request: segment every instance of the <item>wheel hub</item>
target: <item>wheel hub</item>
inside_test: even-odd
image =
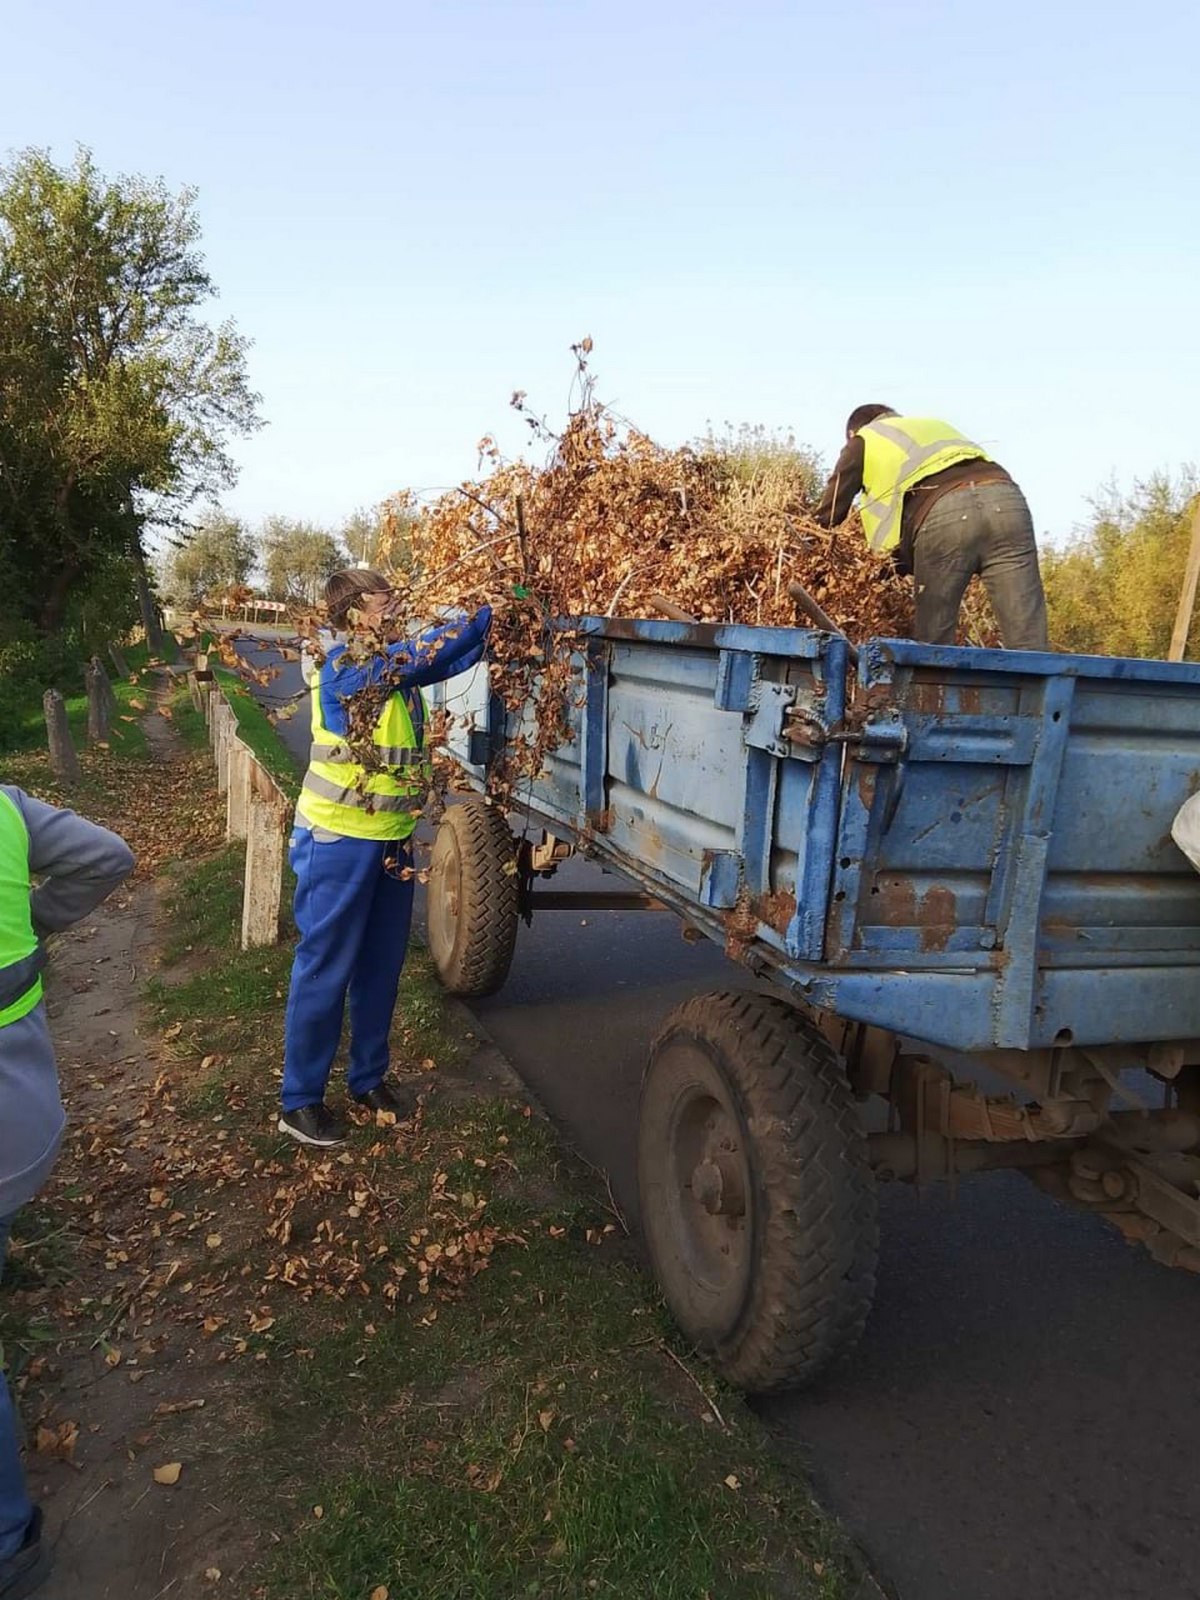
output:
[[[708,1154],[698,1163],[693,1172],[690,1185],[694,1198],[710,1216],[742,1216],[745,1211],[745,1194],[742,1165],[733,1152],[722,1149]]]

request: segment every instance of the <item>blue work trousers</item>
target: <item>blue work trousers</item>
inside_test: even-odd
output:
[[[33,1507],[28,1494],[21,1463],[16,1413],[4,1375],[0,1370],[0,1561],[10,1558],[20,1550],[33,1515]],[[8,1240],[13,1217],[0,1218],[0,1275],[2,1275]]]
[[[410,931],[414,884],[399,874],[413,864],[408,844],[342,837],[319,842],[308,829],[295,830],[289,857],[296,876],[294,915],[299,934],[286,1010],[282,1102],[285,1113],[322,1101],[340,1041],[347,996],[350,1014],[349,1089],[359,1097],[382,1082],[389,1064],[388,1040]]]

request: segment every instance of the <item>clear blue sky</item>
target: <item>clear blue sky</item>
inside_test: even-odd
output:
[[[916,0],[816,6],[755,0],[707,6],[668,0],[341,0],[156,0],[5,0],[0,51],[0,153],[36,144],[66,159],[82,141],[106,171],[139,171],[197,187],[207,256],[226,313],[254,340],[250,370],[270,426],[238,451],[243,476],[226,504],[253,519],[270,511],[332,521],[402,485],[446,485],[474,472],[476,440],[490,430],[515,453],[523,427],[506,407],[512,388],[561,416],[574,338],[591,333],[602,394],[662,441],[676,444],[725,419],[785,427],[832,455],[850,406],[871,399],[947,418],[989,445],[1026,487],[1039,530],[1067,534],[1099,487],[1199,459],[1196,393],[1200,378],[1200,9],[1193,0],[1093,4],[1071,19],[1066,4]]]

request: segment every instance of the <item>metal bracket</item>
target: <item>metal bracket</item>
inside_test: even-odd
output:
[[[897,764],[908,748],[908,732],[905,723],[898,718],[864,723],[859,726],[830,729],[813,708],[803,705],[793,705],[783,716],[780,737],[790,748],[790,754],[813,759],[829,744],[854,746],[856,758],[878,764]]]
[[[880,764],[897,764],[908,749],[908,729],[899,717],[878,721],[869,721],[847,735],[846,742],[858,745],[856,755],[860,759]]]
[[[777,682],[759,682],[755,688],[755,697],[744,732],[744,742],[748,747],[762,749],[774,756],[786,758],[793,753],[784,732],[785,719],[797,700],[795,686]]]

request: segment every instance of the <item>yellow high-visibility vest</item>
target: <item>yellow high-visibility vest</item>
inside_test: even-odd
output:
[[[859,509],[870,548],[882,554],[900,543],[903,502],[906,492],[924,479],[964,460],[991,460],[984,449],[941,420],[927,418],[883,416],[857,430],[864,443],[864,499]]]
[[[427,798],[432,771],[402,692],[390,694],[372,735],[380,766],[367,770],[341,738],[326,727],[322,719],[319,671],[311,685],[312,746],[297,810],[310,825],[349,837],[389,841],[407,839],[415,828]],[[428,727],[429,712],[422,695],[424,726]]]
[[[42,998],[43,986],[40,972],[29,979],[30,958],[36,955],[39,942],[33,926],[30,904],[29,832],[19,809],[8,795],[0,791],[0,1000],[0,1028],[17,1021],[32,1011]],[[16,994],[12,993],[14,983],[18,985]]]

